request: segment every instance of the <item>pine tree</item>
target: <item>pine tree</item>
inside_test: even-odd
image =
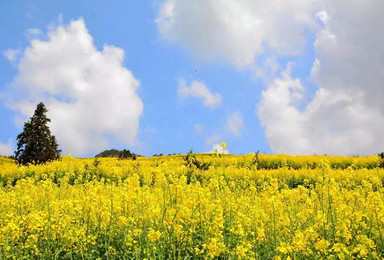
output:
[[[23,133],[22,131],[17,137],[17,149],[15,153],[15,159],[17,163],[22,165],[33,164],[41,164],[46,162],[55,160],[59,159],[61,150],[58,149],[58,144],[57,144],[55,136],[51,135],[50,129],[47,124],[51,121],[46,115],[47,110],[44,104],[41,101],[37,106],[33,116],[24,125]]]

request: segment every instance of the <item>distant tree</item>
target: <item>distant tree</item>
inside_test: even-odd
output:
[[[136,160],[137,156],[135,153],[131,153],[131,152],[132,151],[128,150],[125,149],[121,151],[119,155],[119,159],[122,160],[129,159]]]
[[[95,157],[119,157],[119,156],[121,152],[122,151],[120,151],[116,149],[109,149],[111,150],[106,150],[96,155]]]
[[[109,149],[111,150],[106,150],[96,155],[95,157],[116,157],[121,160],[128,159],[136,160],[140,155],[133,153],[129,150],[124,149],[121,151],[120,151],[116,149]]]
[[[379,153],[378,155],[380,158],[380,165],[378,165],[382,168],[384,168],[384,152]]]
[[[59,159],[61,150],[58,149],[58,144],[57,144],[55,136],[51,135],[50,130],[47,123],[51,121],[46,115],[47,110],[44,104],[41,101],[37,106],[33,116],[24,125],[23,133],[22,131],[17,137],[17,149],[15,152],[15,159],[17,163],[22,165],[33,164],[40,164]]]

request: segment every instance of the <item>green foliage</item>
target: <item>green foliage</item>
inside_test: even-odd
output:
[[[37,106],[33,116],[24,125],[23,133],[22,131],[17,137],[17,149],[15,152],[15,158],[16,162],[20,165],[35,164],[42,164],[51,161],[59,159],[61,150],[58,149],[58,144],[57,144],[55,136],[51,135],[50,128],[49,130],[48,123],[51,121],[46,115],[47,110],[44,104],[41,101]]]
[[[258,167],[260,162],[259,154],[260,152],[258,149],[256,153],[254,153],[254,157],[252,161],[252,164],[255,165],[257,166],[255,167]]]
[[[93,165],[96,169],[101,163],[101,161],[97,158],[95,158],[93,162]]]
[[[96,155],[95,157],[119,157],[120,153],[120,151],[116,149],[109,149],[111,150],[106,150]]]
[[[116,157],[120,159],[120,160],[129,159],[136,160],[137,156],[141,156],[134,153],[133,153],[129,150],[124,149],[121,151],[120,151],[116,149],[109,149],[111,150],[106,150],[100,153],[95,156],[96,158],[101,157]]]
[[[200,162],[196,157],[192,150],[192,148],[186,155],[184,159],[185,161],[185,165],[190,168],[194,168],[194,167],[200,170],[208,170],[209,166],[211,165],[210,163]]]
[[[130,150],[127,150],[125,149],[121,151],[119,155],[119,160],[123,160],[128,159],[136,160],[137,156],[136,154],[130,152]]]
[[[377,155],[379,156],[381,160],[380,161],[380,167],[383,168],[384,168],[384,152],[382,152]]]

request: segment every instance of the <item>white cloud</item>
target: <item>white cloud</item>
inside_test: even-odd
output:
[[[37,38],[43,35],[43,32],[38,28],[29,28],[27,29],[26,30],[26,37],[31,40],[35,38]]]
[[[30,35],[41,35],[42,33],[42,31],[38,28],[28,28],[26,31],[27,34]]]
[[[8,143],[4,143],[0,142],[0,155],[7,156],[12,155],[13,153],[13,146],[11,138],[10,140],[9,138]]]
[[[276,79],[262,94],[262,100],[258,108],[258,114],[262,124],[265,128],[265,134],[273,151],[280,153],[309,154],[345,154],[349,155],[358,154],[373,154],[384,149],[384,140],[380,137],[384,130],[384,116],[378,111],[365,103],[365,93],[361,91],[354,94],[334,90],[330,91],[321,87],[316,93],[316,97],[302,110],[297,106],[303,99],[303,93],[304,89],[299,79],[292,79],[289,69],[283,73],[282,78]]]
[[[226,124],[226,128],[229,133],[233,135],[240,136],[241,134],[241,130],[244,126],[243,120],[242,117],[239,112],[235,112],[228,117]]]
[[[206,139],[205,143],[208,147],[209,146],[213,145],[219,142],[222,138],[222,136],[218,134],[215,134],[211,136]]]
[[[384,113],[383,99],[384,95],[384,89],[383,85],[384,79],[384,18],[384,6],[382,1],[378,0],[369,0],[362,2],[357,0],[349,1],[347,5],[340,1],[335,1],[327,0],[324,9],[327,17],[324,21],[323,29],[317,33],[315,42],[316,60],[313,69],[313,78],[318,86],[332,92],[335,91],[342,91],[348,95],[363,91],[366,99],[365,104],[370,107]]]
[[[268,1],[256,0],[214,0],[210,1],[198,0],[166,0],[161,4],[156,21],[160,35],[168,41],[182,46],[190,50],[200,58],[206,60],[217,60],[229,62],[239,67],[243,67],[254,64],[256,57],[267,50],[285,55],[294,55],[299,53],[305,44],[304,30],[308,27],[315,27],[316,23],[312,18],[316,13],[317,0],[302,0],[288,1],[272,0]]]
[[[212,152],[218,147],[215,146],[220,146],[220,144],[219,143],[226,139],[231,135],[240,136],[241,134],[241,130],[243,129],[244,125],[243,119],[240,113],[238,112],[234,112],[229,115],[226,121],[225,125],[221,126],[220,127],[216,129],[215,133],[209,136],[205,139],[205,145],[208,146],[214,146],[213,150],[209,151]],[[195,129],[199,129],[201,125],[195,125]]]
[[[30,42],[30,47],[26,48],[18,65],[18,74],[11,85],[7,96],[9,100],[8,105],[19,112],[27,118],[32,114],[38,102],[43,101],[49,110],[48,115],[51,119],[51,131],[55,134],[64,153],[70,152],[75,155],[98,152],[110,146],[111,139],[115,139],[126,145],[135,145],[139,129],[139,122],[143,109],[143,104],[136,91],[140,84],[131,72],[123,66],[124,50],[110,45],[105,45],[102,51],[97,50],[83,20],[72,21],[69,25],[60,25],[50,30],[46,41],[35,39]]]
[[[204,106],[212,108],[218,107],[221,103],[222,101],[222,96],[218,93],[212,93],[208,88],[208,87],[201,82],[197,81],[192,81],[192,82],[189,87],[186,84],[185,80],[181,79],[179,82],[178,93],[179,97],[183,98],[192,97],[200,99],[203,103]]]
[[[16,61],[19,56],[21,51],[18,49],[7,49],[7,50],[3,52],[3,54],[8,60],[12,62]]]
[[[271,80],[268,89],[263,92],[263,99],[260,104],[258,114],[265,128],[267,138],[274,152],[303,153],[371,154],[384,150],[384,144],[381,140],[384,124],[383,88],[384,76],[384,8],[382,0],[321,1],[315,0],[262,1],[258,0],[214,0],[209,2],[201,0],[166,0],[162,4],[156,21],[160,35],[166,40],[189,50],[202,60],[225,61],[237,68],[250,67],[256,71],[256,75]],[[315,37],[314,49],[315,58],[310,79],[319,87],[312,101],[307,104],[303,103],[306,90],[301,79],[292,78],[288,72],[281,78],[276,78],[276,73],[281,72],[276,61],[289,55],[299,56],[306,43],[305,30],[313,33]]]

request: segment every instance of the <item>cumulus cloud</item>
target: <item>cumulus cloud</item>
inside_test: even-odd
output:
[[[240,136],[241,134],[241,130],[244,126],[243,120],[242,117],[239,112],[234,112],[236,113],[232,113],[228,118],[226,124],[226,128],[229,133],[233,135]]]
[[[312,72],[312,76],[316,84],[321,88],[331,91],[342,91],[347,94],[353,94],[357,92],[364,92],[366,105],[384,113],[383,99],[384,95],[384,88],[383,84],[384,80],[384,18],[384,3],[379,0],[370,0],[362,2],[355,0],[348,2],[347,6],[340,1],[335,1],[327,0],[323,12],[323,28],[316,35],[316,39],[314,45],[316,53],[316,58]]]
[[[110,45],[105,45],[101,51],[97,50],[83,20],[73,20],[69,25],[60,25],[50,30],[46,41],[35,39],[30,42],[30,46],[25,49],[18,64],[18,74],[14,79],[6,95],[8,100],[8,106],[21,113],[26,118],[31,116],[38,102],[43,101],[49,110],[48,115],[51,119],[51,130],[56,136],[64,152],[70,152],[76,155],[80,155],[92,152],[96,152],[109,147],[111,140],[117,140],[126,145],[134,145],[139,131],[139,122],[143,109],[143,104],[137,93],[140,83],[129,70],[123,66],[124,50]]]
[[[384,148],[384,140],[380,136],[384,130],[384,116],[376,109],[366,104],[365,100],[366,96],[364,92],[357,92],[353,94],[335,90],[331,91],[323,88],[318,89],[314,98],[303,110],[298,106],[304,97],[303,93],[304,88],[300,79],[292,79],[289,68],[283,74],[281,78],[276,79],[262,94],[262,100],[257,109],[262,124],[265,128],[265,133],[272,150],[278,153],[311,154],[315,153],[320,154],[373,154],[380,151]]]
[[[272,0],[268,1],[254,0],[239,1],[235,0],[215,0],[211,1],[197,0],[167,0],[161,4],[156,22],[160,35],[166,40],[189,49],[199,57],[205,60],[217,60],[226,61],[239,67],[243,67],[254,64],[255,58],[267,50],[284,55],[293,55],[298,54],[305,44],[304,30],[308,27],[315,27],[316,23],[312,18],[316,12],[317,0],[302,0],[288,1]]]
[[[7,156],[12,155],[13,153],[13,146],[11,138],[10,140],[9,138],[8,143],[4,143],[0,142],[0,155]]]
[[[216,0],[207,2],[202,0],[166,0],[161,4],[156,21],[160,35],[166,40],[189,50],[198,57],[204,60],[225,61],[237,68],[253,67],[257,75],[270,80],[265,91],[257,112],[265,129],[265,133],[272,149],[276,152],[301,153],[311,153],[370,154],[384,150],[381,134],[384,126],[384,108],[382,100],[384,96],[384,18],[384,5],[382,0],[373,0],[361,1],[357,0],[345,1],[292,0],[286,1],[272,0],[267,2],[259,0]],[[308,103],[303,102],[307,87],[303,84],[305,78],[292,78],[288,69],[281,77],[276,77],[281,71],[276,61],[289,55],[293,58],[300,55],[306,43],[306,31],[312,33],[315,38],[314,46],[315,58],[309,80],[315,83],[318,88],[313,99]]]
[[[187,86],[185,80],[181,79],[179,82],[178,93],[179,97],[183,98],[192,97],[199,99],[202,101],[204,106],[212,108],[218,107],[221,103],[222,101],[222,96],[218,93],[212,93],[208,88],[208,87],[201,82],[197,81],[192,81],[191,86]]]
[[[7,49],[7,50],[3,52],[3,54],[8,60],[12,62],[16,61],[19,56],[21,51],[18,49]]]

